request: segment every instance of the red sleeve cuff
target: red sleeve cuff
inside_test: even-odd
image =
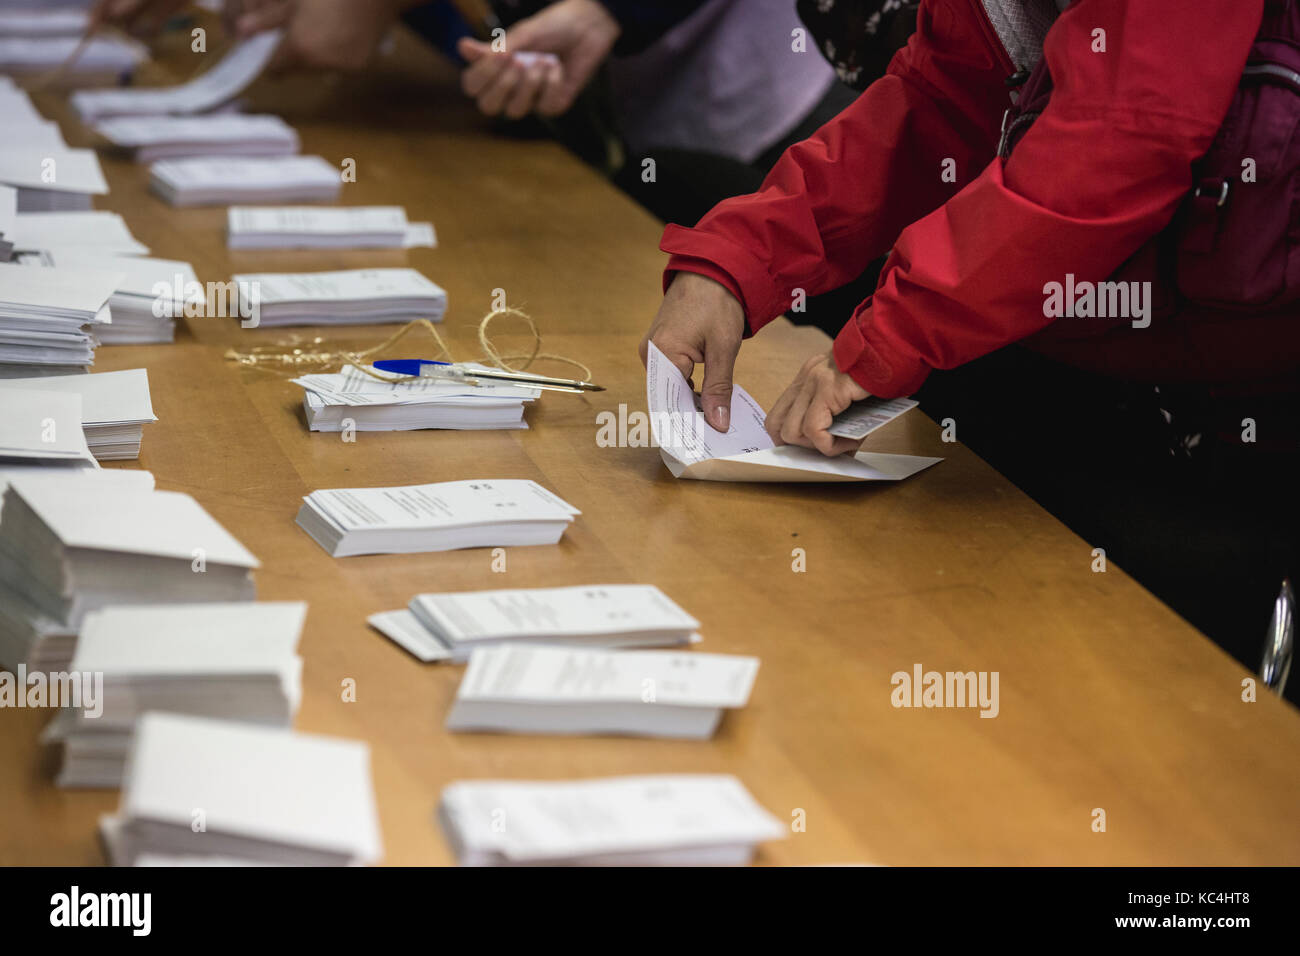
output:
[[[931,370],[918,359],[910,359],[881,347],[880,343],[870,341],[863,331],[864,326],[869,327],[871,303],[869,298],[859,308],[852,319],[841,330],[833,343],[833,353],[838,368],[874,396],[887,399],[908,396],[920,388]]]
[[[687,271],[703,275],[723,284],[741,302],[750,334],[756,332],[774,318],[784,313],[788,303],[784,297],[771,291],[771,280],[763,263],[746,249],[726,238],[713,234],[670,224],[665,229],[660,245],[661,250],[671,255],[664,277],[665,290],[676,271]]]

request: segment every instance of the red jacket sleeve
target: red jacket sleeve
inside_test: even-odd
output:
[[[1130,4],[1123,0],[1079,0],[1051,29],[1044,49],[1056,87],[1052,100],[1005,165],[996,160],[954,197],[900,231],[876,294],[859,308],[834,342],[837,364],[870,392],[887,398],[915,391],[931,369],[953,367],[1031,334],[1052,321],[1044,315],[1044,286],[1073,273],[1078,280],[1101,281],[1168,222],[1191,181],[1191,163],[1207,150],[1227,110],[1262,15],[1263,0],[1175,0]],[[832,197],[860,189],[861,169],[846,176],[827,162],[820,174],[835,181]],[[754,309],[744,278],[739,281],[747,309]],[[1097,30],[1104,30],[1105,53],[1097,48]],[[892,177],[891,164],[878,167]]]
[[[944,160],[950,159],[969,176],[987,163],[995,148],[1002,111],[1009,102],[1003,79],[1012,71],[994,55],[973,4],[971,10],[956,14],[941,5],[939,17],[930,3],[922,7],[912,42],[895,56],[888,74],[868,88],[855,102],[811,138],[788,149],[755,194],[733,198],[716,206],[692,229],[668,225],[660,247],[670,255],[664,286],[676,271],[698,272],[722,282],[741,300],[752,332],[790,308],[797,289],[811,296],[848,283],[890,248],[904,227],[947,201],[960,187],[942,176]]]

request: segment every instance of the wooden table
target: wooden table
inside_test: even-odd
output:
[[[394,60],[370,77],[262,82],[253,105],[283,114],[302,134],[305,152],[357,160],[358,182],[344,187],[345,204],[404,203],[410,218],[435,222],[440,248],[408,252],[228,253],[223,242],[224,209],[173,210],[147,193],[145,169],[105,156],[112,193],[99,205],[119,211],[156,255],[192,260],[202,280],[226,281],[233,272],[413,265],[448,289],[451,306],[443,327],[459,358],[479,357],[475,331],[496,287],[540,321],[547,350],[582,358],[610,391],[586,398],[548,393],[528,414],[530,431],[361,434],[355,444],[305,429],[298,386],[226,362],[225,349],[286,340],[287,330],[241,331],[235,319],[191,319],[174,346],[100,348],[95,370],[148,367],[158,422],[147,427],[139,465],[154,472],[161,488],[190,492],[260,558],[259,596],[309,601],[301,730],[365,739],[370,746],[388,864],[446,864],[452,859],[433,817],[442,786],[469,777],[558,778],[655,772],[733,772],[781,819],[803,812],[807,828],[762,849],[762,862],[785,864],[869,861],[891,864],[1300,864],[1300,714],[1268,695],[1242,703],[1244,670],[1116,568],[1092,574],[1092,544],[1076,537],[966,449],[941,442],[937,426],[915,411],[869,441],[875,450],[946,456],[944,463],[897,486],[749,486],[673,480],[654,449],[597,447],[598,412],[644,409],[644,375],[634,349],[658,304],[661,264],[657,222],[554,144],[499,137],[461,99],[452,69],[406,39]],[[421,664],[365,625],[367,614],[403,606],[417,591],[606,583],[655,583],[703,622],[704,651],[757,654],[763,663],[749,707],[728,716],[712,742],[448,734],[441,727],[463,669]],[[506,574],[492,572],[490,551],[332,559],[292,523],[302,495],[314,489],[475,478],[533,478],[584,511],[558,546],[510,549]],[[0,863],[100,863],[95,820],[117,804],[115,792],[63,792],[51,785],[52,756],[35,743],[45,713],[0,711]],[[1000,715],[982,720],[973,709],[894,709],[889,676],[918,663],[939,671],[999,671]],[[769,407],[805,356],[826,346],[820,333],[778,322],[744,347],[736,377]],[[324,331],[333,343],[362,348],[391,333],[393,326]],[[75,144],[89,141],[55,95],[37,97]],[[202,64],[179,48],[154,75],[187,75]],[[1106,810],[1107,832],[1093,832],[1093,808]],[[343,702],[341,685],[354,679],[358,700]],[[794,548],[806,554],[806,573],[792,571]]]

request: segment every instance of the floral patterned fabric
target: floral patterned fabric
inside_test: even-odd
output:
[[[919,0],[796,0],[798,13],[820,50],[845,84],[859,90],[864,89],[883,74],[894,53],[905,45],[915,29]]]

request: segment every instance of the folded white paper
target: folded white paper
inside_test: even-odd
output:
[[[69,254],[83,253],[119,256],[144,255],[150,250],[134,237],[125,221],[119,214],[107,211],[89,211],[85,212],[49,212],[19,213],[14,224],[14,238],[20,250],[62,249]]]
[[[144,424],[157,420],[152,408],[146,369],[133,369],[106,373],[54,376],[24,379],[0,379],[0,404],[4,403],[2,391],[14,387],[37,391],[75,393],[81,396],[83,430],[90,450],[98,460],[124,460],[138,457]]]
[[[759,404],[739,384],[733,387],[730,429],[725,433],[716,432],[704,418],[688,379],[650,342],[647,357],[647,396],[652,434],[666,465],[675,477],[725,481],[758,482],[808,482],[902,480],[942,460],[938,458],[860,452],[831,458],[799,446],[777,446],[764,429],[765,413]]]
[[[114,865],[129,865],[145,853],[210,856],[295,865],[373,864],[383,856],[367,745],[361,742],[164,713],[149,713],[140,720],[127,765],[120,806],[104,834]],[[196,813],[202,813],[203,827],[195,827]]]
[[[107,194],[108,186],[94,150],[35,148],[11,145],[0,145],[0,182],[20,189],[18,211],[39,211],[56,208],[61,195],[68,194],[76,209],[90,209],[92,195]]]
[[[91,121],[105,116],[203,113],[217,108],[235,98],[260,75],[281,39],[283,31],[273,30],[260,33],[238,44],[219,63],[192,80],[174,87],[86,90],[72,94],[71,102],[84,121]]]
[[[0,387],[0,462],[76,462],[91,464],[93,459],[82,428],[82,398],[79,393]]]
[[[62,711],[42,734],[42,741],[62,744],[63,764],[57,783],[66,787],[119,787],[133,728],[142,714],[154,710],[288,728],[301,700],[301,658],[295,654],[307,607],[301,602],[237,602],[162,606],[112,606],[85,616],[69,671],[104,675],[97,713],[71,707]]]

